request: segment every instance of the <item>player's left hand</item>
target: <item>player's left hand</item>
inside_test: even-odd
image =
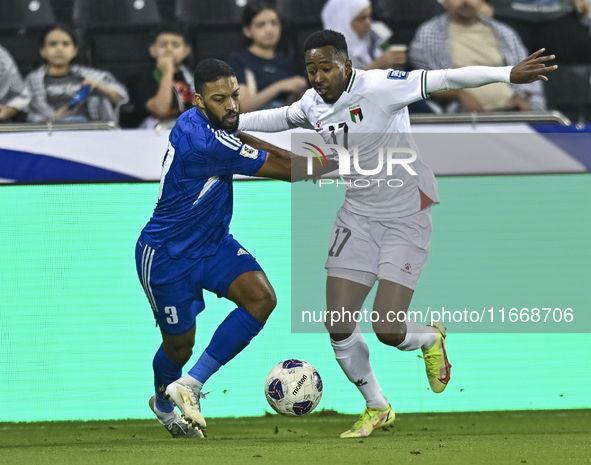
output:
[[[558,65],[547,66],[543,63],[554,59],[556,55],[540,56],[546,49],[542,48],[525,59],[512,68],[510,75],[510,83],[525,84],[540,80],[546,81],[549,79],[541,73],[545,73],[556,70]]]

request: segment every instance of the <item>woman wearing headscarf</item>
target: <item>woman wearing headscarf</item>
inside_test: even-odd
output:
[[[350,58],[355,68],[364,69],[386,69],[391,68],[402,69],[406,61],[406,55],[404,47],[392,47],[372,29],[372,7],[369,0],[328,0],[323,9],[321,14],[324,28],[333,30],[342,33],[346,39]]]

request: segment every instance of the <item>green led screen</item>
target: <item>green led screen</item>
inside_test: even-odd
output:
[[[143,184],[104,184],[0,187],[0,379],[6,401],[0,411],[0,421],[152,418],[147,402],[152,394],[151,360],[161,340],[135,270],[134,249],[137,236],[153,210],[158,190],[157,183]],[[587,175],[557,176],[458,178],[439,178],[442,204],[433,208],[434,229],[431,255],[415,296],[413,306],[434,305],[462,294],[474,300],[480,291],[493,288],[500,302],[519,298],[518,286],[506,286],[507,282],[536,280],[544,266],[568,269],[568,276],[580,276],[576,282],[544,282],[540,290],[552,295],[570,296],[568,303],[577,312],[589,312],[591,255],[591,177]],[[384,393],[398,412],[497,410],[506,409],[583,408],[591,406],[586,390],[589,378],[584,362],[591,357],[588,334],[547,334],[449,333],[448,348],[453,369],[450,385],[442,396],[429,392],[423,362],[413,353],[402,353],[379,344],[373,335],[367,335],[373,365]],[[280,303],[265,328],[246,350],[209,380],[204,391],[212,391],[201,404],[206,417],[260,415],[269,410],[263,394],[263,382],[272,366],[285,358],[302,358],[313,364],[323,377],[325,391],[320,407],[358,414],[364,407],[363,399],[337,366],[326,334],[294,334],[291,328],[291,186],[275,181],[235,182],[235,211],[231,232],[257,257],[275,288]],[[192,362],[196,361],[217,326],[234,306],[229,302],[206,293],[206,309],[197,319],[197,341]],[[548,244],[550,256],[536,257],[522,250],[525,234]],[[507,240],[516,245],[511,263],[496,259],[495,244]],[[502,286],[485,281],[496,271],[503,277]],[[474,286],[468,288],[462,278],[468,269]],[[489,254],[485,267],[473,257]],[[562,197],[561,207],[546,202]],[[320,268],[324,261],[319,251]]]

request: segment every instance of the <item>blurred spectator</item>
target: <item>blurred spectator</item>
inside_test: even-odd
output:
[[[142,121],[141,128],[152,128],[162,121],[176,118],[184,112],[193,107],[192,103],[195,93],[193,73],[182,63],[192,53],[182,26],[172,23],[159,26],[153,33],[153,43],[149,48],[149,52],[156,62],[156,66],[152,73],[141,78],[138,83],[134,93],[134,103]]]
[[[118,121],[118,107],[128,100],[127,90],[109,72],[72,64],[78,52],[74,31],[70,27],[63,25],[53,26],[44,36],[40,54],[46,64],[33,71],[26,77],[24,94],[30,101],[28,108],[27,122],[41,122],[49,120],[74,121]],[[87,96],[81,98],[74,106],[70,105],[74,96],[85,86],[90,86]]]
[[[507,24],[517,31],[530,53],[546,47],[546,54],[556,54],[556,63],[591,63],[591,39],[589,27],[582,21],[589,18],[590,7],[584,0],[488,0],[491,10],[494,14],[494,18]]]
[[[19,72],[16,64],[7,50],[0,46],[0,120],[7,120],[26,108],[28,100],[21,95],[23,91],[24,87],[23,81]]]
[[[410,46],[409,56],[412,66],[422,69],[444,69],[468,66],[500,66],[515,65],[528,56],[526,49],[515,31],[502,23],[478,14],[484,0],[444,0],[442,4],[447,12],[424,23],[420,26]],[[453,90],[438,93],[433,96],[441,99],[445,102],[452,101],[446,111],[451,112],[478,112],[498,110],[546,111],[546,106],[541,81],[523,85],[512,85],[504,83],[496,83],[473,89]]]
[[[276,51],[276,47],[281,37],[281,23],[276,11],[263,2],[256,2],[247,4],[243,12],[243,33],[252,43],[247,49],[231,53],[227,60],[228,64],[234,69],[240,88],[240,102],[241,112],[278,107],[291,103],[300,98],[308,87],[308,81],[302,76],[297,73],[295,64],[291,58]]]
[[[386,69],[390,68],[403,69],[406,62],[406,47],[400,46],[392,46],[384,41],[384,35],[378,35],[372,27],[372,8],[370,0],[328,0],[322,11],[322,17],[323,27],[342,33],[346,39],[350,58],[355,68],[364,69]]]

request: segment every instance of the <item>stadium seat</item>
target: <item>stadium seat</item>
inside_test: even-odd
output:
[[[213,58],[225,60],[231,52],[246,47],[247,42],[242,32],[242,16],[244,7],[248,2],[244,0],[202,0],[198,1],[188,0],[176,0],[176,20],[187,25],[195,59],[195,63],[204,59]]]
[[[591,121],[591,65],[560,65],[557,70],[548,75],[549,80],[544,85],[548,105],[549,109],[555,109],[564,113],[574,122],[578,122]]]
[[[174,1],[168,0],[156,0],[157,7],[163,21],[168,22],[175,21],[175,12],[176,6]]]
[[[444,12],[443,8],[439,2],[435,0],[374,0],[374,19],[385,22],[394,32],[394,36],[389,42],[396,43],[410,44],[419,25],[435,16]]]
[[[0,29],[4,31],[24,28],[27,29],[32,28],[47,27],[55,22],[55,17],[50,0],[5,0],[0,2]]]
[[[276,9],[284,25],[285,35],[291,37],[290,54],[294,56],[298,63],[303,63],[304,56],[303,45],[307,37],[312,33],[323,29],[321,17],[321,12],[326,0],[276,0]]]
[[[69,24],[73,24],[73,14],[74,0],[51,0],[54,12],[55,17],[57,22]]]
[[[190,29],[190,34],[193,40],[193,44],[194,53],[198,61],[210,58],[216,58],[222,60],[226,60],[229,54],[234,51],[243,49],[247,47],[248,43],[242,32],[242,28],[237,26],[228,26],[221,30],[206,30],[198,31],[194,29]]]
[[[326,0],[276,0],[276,9],[280,17],[284,21],[289,21],[290,23],[299,25],[312,23],[317,24],[321,23],[321,12]]]
[[[244,7],[248,2],[247,0],[176,0],[176,17],[178,21],[186,23],[192,26],[210,26],[232,24],[236,25],[241,24],[242,18],[242,14]]]
[[[1,0],[0,5],[0,45],[6,48],[13,57],[23,75],[27,74],[42,63],[39,54],[39,47],[45,30],[56,21],[53,9],[49,0]]]
[[[154,61],[150,55],[148,49],[151,43],[151,31],[161,23],[161,17],[156,5],[156,0],[101,0],[100,2],[92,0],[75,0],[74,9],[74,23],[79,30],[83,31],[81,41],[82,48],[85,52],[85,62],[94,67],[112,72],[119,81],[126,85],[132,95],[136,81],[144,74],[150,73],[154,66]],[[121,108],[121,126],[127,126],[128,116],[135,113],[134,105],[130,103]]]
[[[87,62],[96,67],[103,67],[111,63],[127,63],[152,61],[148,51],[151,30],[160,23],[160,16],[156,6],[155,0],[102,0],[98,2],[90,0],[76,0],[74,7],[74,22],[77,27],[84,31],[84,40],[86,44]]]
[[[91,28],[144,27],[151,27],[160,22],[161,18],[155,0],[103,0],[99,1],[89,0],[76,0],[74,7],[74,19],[76,24]]]

